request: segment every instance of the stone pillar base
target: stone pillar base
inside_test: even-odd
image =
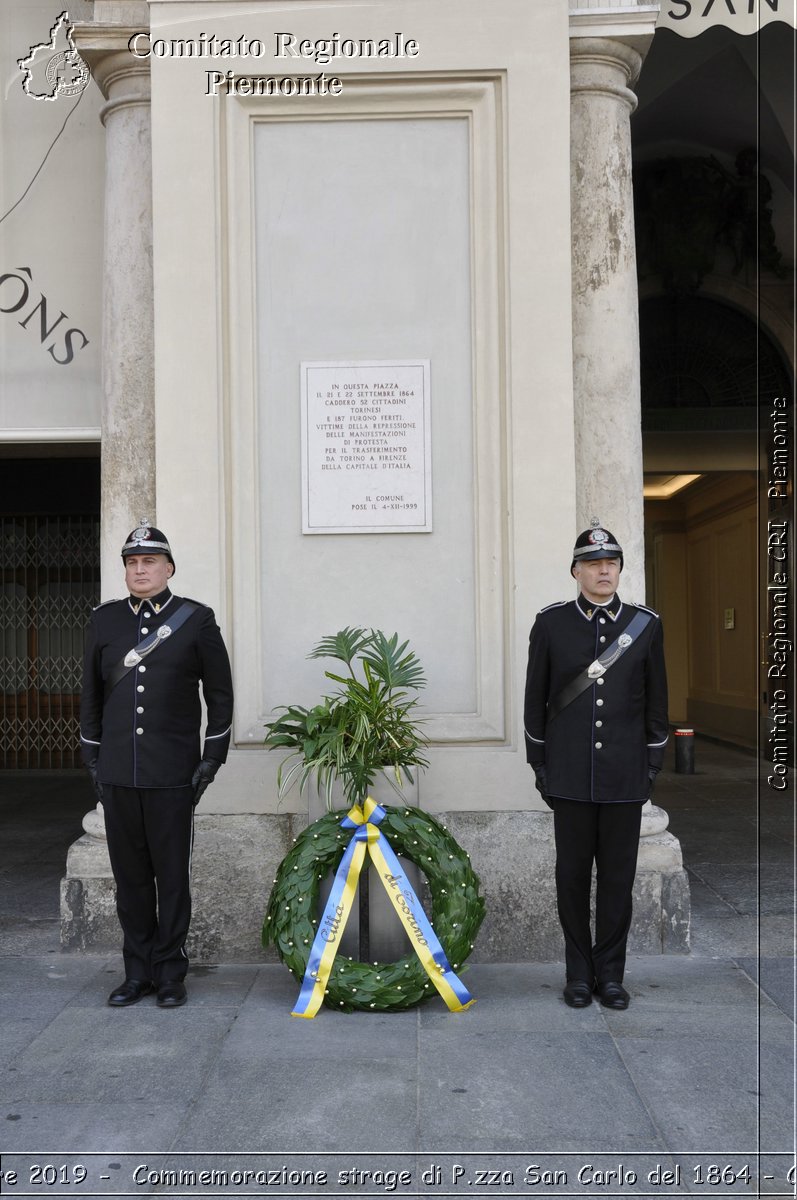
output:
[[[192,869],[192,922],[186,949],[191,961],[263,961],[277,957],[261,948],[260,935],[267,901],[278,864],[287,853],[296,832],[290,816],[256,815],[230,816],[204,815],[196,816]],[[85,834],[69,848],[65,878],[61,882],[61,945],[65,950],[120,952],[122,937],[116,912],[115,891],[106,841]]]
[[[471,961],[479,962],[561,961],[564,951],[555,898],[553,821],[549,814],[536,812],[458,812],[440,817],[460,844],[471,855],[488,909]],[[277,867],[307,819],[302,816],[247,815],[197,816],[192,876],[193,918],[186,952],[193,961],[274,961],[274,951],[261,948],[260,933],[268,898]],[[646,954],[689,952],[689,889],[677,839],[665,831],[641,838],[629,951]],[[105,842],[85,835],[71,846],[61,887],[61,941],[65,950],[119,952],[122,938],[116,916],[114,887]]]
[[[64,949],[104,952],[118,950],[121,943],[119,924],[116,914],[115,890],[105,838],[86,833],[70,846],[67,858],[66,875],[61,881],[60,911],[61,915],[61,944]],[[92,810],[90,817],[96,817],[96,810]]]
[[[486,900],[486,914],[471,961],[561,961],[564,957],[564,943],[556,909],[554,832],[552,814],[539,812],[459,813],[442,818],[455,838],[470,854]],[[633,954],[689,953],[690,893],[678,839],[663,830],[641,838],[633,898],[634,912],[628,947]],[[655,808],[652,814],[661,814],[666,826],[666,814]],[[654,829],[662,821],[650,818]]]

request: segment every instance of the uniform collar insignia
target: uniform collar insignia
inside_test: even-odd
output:
[[[587,600],[583,593],[579,593],[576,602],[578,608],[586,619],[591,620],[597,616],[605,614],[614,622],[617,618],[622,608],[622,604],[618,594],[614,595],[609,602],[604,605],[598,604]]]
[[[139,599],[131,595],[128,599],[128,603],[133,613],[137,616],[143,603],[150,604],[155,614],[159,614],[170,602],[173,598],[173,595],[168,587],[156,596],[143,599]]]
[[[575,602],[577,609],[585,619],[590,620],[592,617],[594,609],[592,604],[584,597],[583,593],[579,593]]]
[[[622,608],[622,604],[618,595],[616,593],[615,595],[606,607],[605,611],[610,618],[615,621],[619,615]]]

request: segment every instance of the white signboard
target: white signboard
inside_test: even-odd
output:
[[[797,9],[793,0],[662,0],[657,28],[666,27],[685,37],[694,37],[714,26],[723,25],[742,35],[753,35],[770,22],[779,21],[795,26]]]
[[[307,534],[429,532],[432,528],[431,452],[429,360],[394,361],[308,362],[301,363],[303,532]]]

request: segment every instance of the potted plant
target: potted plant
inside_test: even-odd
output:
[[[347,807],[364,802],[377,777],[382,773],[400,797],[403,778],[414,783],[412,769],[429,765],[424,753],[428,742],[415,715],[418,691],[426,685],[422,666],[406,641],[399,645],[397,633],[389,638],[377,629],[347,628],[324,638],[309,653],[308,658],[332,658],[345,665],[347,675],[327,669],[324,676],[338,687],[310,709],[300,705],[281,706],[279,718],[266,723],[265,745],[270,749],[284,749],[290,751],[278,769],[277,782],[280,799],[297,781],[302,792],[313,776],[329,811],[333,805],[333,784],[340,779]]]
[[[267,723],[266,747],[288,751],[277,773],[280,798],[297,782],[302,790],[314,776],[329,811],[301,832],[278,868],[263,924],[263,945],[274,944],[279,956],[303,985],[293,1015],[312,1018],[322,1003],[339,1010],[396,1011],[424,1001],[437,989],[454,1012],[469,1005],[473,999],[454,973],[469,955],[484,914],[484,902],[468,856],[434,816],[404,803],[368,813],[367,796],[382,773],[400,797],[403,778],[413,783],[413,768],[428,766],[425,751],[428,744],[415,713],[418,692],[425,684],[422,666],[407,644],[373,629],[347,628],[318,642],[308,657],[333,659],[345,665],[346,672],[327,670],[324,675],[337,687],[312,708],[285,705],[276,719]],[[366,896],[368,872],[351,867],[356,825],[349,814],[356,807],[378,822],[385,903],[399,915],[400,950],[412,947],[403,957],[371,962]],[[353,868],[360,898],[360,960],[347,957],[332,969],[341,941],[353,897],[348,874]],[[408,876],[422,867],[430,893],[431,919],[425,915]],[[341,782],[348,813],[332,810],[332,790],[336,779]],[[323,878],[335,875],[322,917],[319,903]]]

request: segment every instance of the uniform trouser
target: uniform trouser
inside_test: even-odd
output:
[[[126,977],[158,983],[184,979],[189,964],[184,948],[191,916],[190,872],[193,831],[192,787],[139,789],[104,784],[103,803],[108,848],[117,891],[117,910],[124,936],[123,949]]]
[[[590,983],[623,982],[626,948],[632,913],[632,891],[636,868],[641,821],[642,802],[618,803],[593,803],[553,798],[556,851],[556,882],[558,911],[565,939],[567,980],[582,980]],[[595,939],[593,944],[590,926],[590,897],[593,860],[596,866],[596,906]]]

